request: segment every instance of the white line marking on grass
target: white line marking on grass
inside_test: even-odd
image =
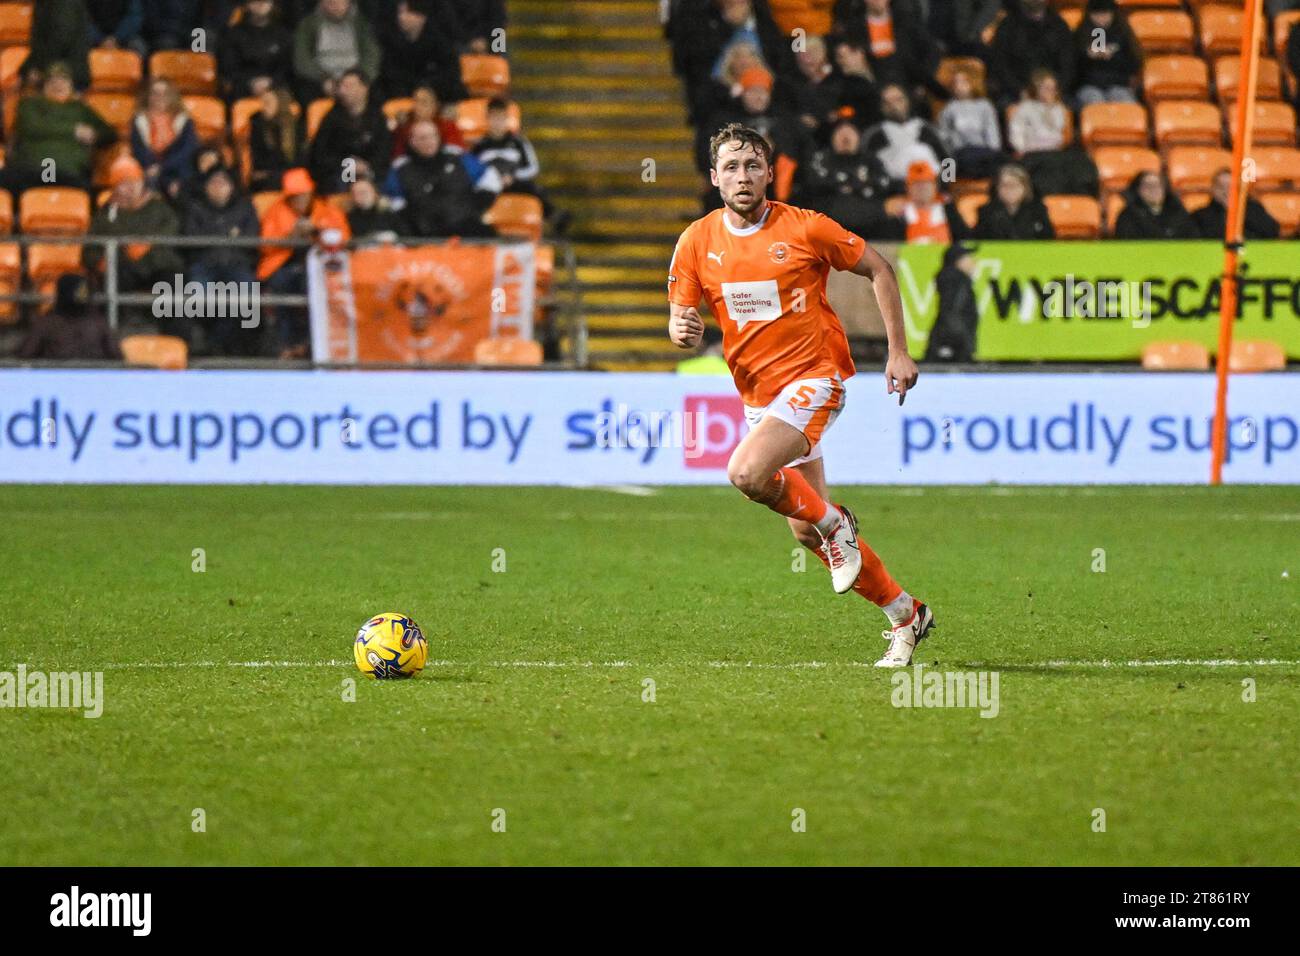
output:
[[[620,485],[598,486],[592,486],[592,490],[602,490],[614,493],[632,496],[643,497],[654,496],[658,494],[658,489],[650,486],[627,484]]]

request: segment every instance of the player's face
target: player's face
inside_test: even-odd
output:
[[[766,190],[772,179],[772,170],[763,157],[747,144],[729,143],[720,147],[717,161],[711,172],[712,184],[718,187],[724,204],[738,215],[744,216],[756,209],[764,202]]]

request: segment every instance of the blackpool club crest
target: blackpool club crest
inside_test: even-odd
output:
[[[769,257],[775,263],[780,264],[786,261],[789,256],[789,249],[786,243],[778,241],[773,243],[768,250]]]

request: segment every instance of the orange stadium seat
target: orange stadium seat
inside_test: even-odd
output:
[[[149,59],[149,72],[151,79],[169,79],[182,94],[197,95],[215,95],[217,91],[217,72],[215,55],[208,53],[201,53],[182,50],[161,50],[152,54]]]
[[[505,57],[491,54],[463,54],[460,58],[461,78],[471,97],[490,97],[503,95],[508,92],[510,83],[510,71],[509,62]]]
[[[1167,100],[1155,104],[1153,112],[1155,138],[1158,147],[1162,149],[1177,145],[1201,145],[1217,147],[1222,144],[1222,114],[1213,104],[1202,100]]]
[[[1135,103],[1094,103],[1083,107],[1080,113],[1080,130],[1082,142],[1086,149],[1107,145],[1129,145],[1146,146],[1149,140],[1148,117],[1144,107]]]
[[[971,193],[960,197],[956,202],[957,210],[968,226],[973,229],[977,223],[979,210],[989,201],[987,195]]]
[[[1104,223],[1106,234],[1113,235],[1118,217],[1126,204],[1125,196],[1120,192],[1112,191],[1105,195]]]
[[[84,97],[84,102],[96,112],[108,123],[116,129],[120,137],[125,138],[129,137],[130,129],[137,107],[137,102],[133,95],[123,92],[96,92],[87,93]]]
[[[1268,340],[1234,340],[1230,349],[1228,365],[1231,372],[1238,373],[1247,373],[1285,370],[1286,358],[1282,348],[1278,343]]]
[[[1269,193],[1261,193],[1257,198],[1273,218],[1278,222],[1280,229],[1280,238],[1294,238],[1300,228],[1300,192],[1273,192]]]
[[[95,48],[89,52],[89,62],[91,77],[91,90],[98,92],[113,92],[134,93],[139,89],[143,75],[143,63],[139,54],[132,50]]]
[[[1178,198],[1184,207],[1189,213],[1197,211],[1207,205],[1211,199],[1211,195],[1208,191],[1196,190],[1186,190],[1177,192]]]
[[[1118,5],[1126,10],[1130,8],[1164,8],[1181,9],[1182,5],[1182,0],[1118,0]]]
[[[0,295],[9,295],[18,293],[21,289],[21,248],[15,243],[0,244]],[[17,321],[21,313],[17,302],[0,302],[0,324],[11,324]]]
[[[1194,31],[1191,16],[1180,10],[1136,10],[1128,16],[1129,23],[1143,50],[1146,55],[1161,53],[1192,54],[1194,47]]]
[[[1143,368],[1149,370],[1207,370],[1210,366],[1210,357],[1208,349],[1202,344],[1191,341],[1159,341],[1149,343],[1142,348],[1141,363]]]
[[[486,222],[496,228],[499,234],[507,237],[539,240],[542,234],[543,222],[542,202],[539,198],[525,194],[506,194],[498,196],[484,217]]]
[[[1090,196],[1072,195],[1047,195],[1043,200],[1057,237],[1061,239],[1095,239],[1099,237],[1101,226],[1101,210],[1098,201]]]
[[[1251,141],[1252,147],[1260,145],[1271,145],[1292,146],[1296,145],[1296,116],[1294,108],[1285,102],[1272,100],[1255,101]],[[1223,119],[1231,142],[1235,117],[1236,101],[1225,103],[1223,110]]]
[[[471,98],[461,101],[456,108],[456,123],[467,144],[472,145],[484,136],[487,128],[487,98]],[[508,108],[509,128],[514,132],[519,132],[521,125],[521,116],[518,104],[512,101]]]
[[[1084,10],[1080,7],[1071,7],[1063,9],[1059,9],[1058,12],[1072,32],[1076,30],[1083,18]]]
[[[35,244],[27,247],[27,274],[32,284],[39,293],[50,295],[59,276],[69,272],[81,272],[81,246],[74,244]]]
[[[1217,96],[1221,103],[1236,99],[1241,80],[1241,56],[1222,56],[1215,61],[1214,71]],[[1274,100],[1281,99],[1281,74],[1277,60],[1260,56],[1256,86],[1256,100]]]
[[[38,235],[74,235],[86,232],[90,223],[90,200],[86,192],[80,189],[52,186],[31,188],[22,193],[19,203],[19,225],[22,233]]]
[[[986,78],[986,68],[984,63],[976,57],[964,56],[953,56],[941,58],[935,76],[938,82],[943,86],[950,89],[953,77],[959,69],[965,69],[971,71],[978,79],[978,86],[983,89]]]
[[[1300,189],[1300,150],[1293,147],[1275,146],[1252,147],[1246,160],[1253,165],[1254,181],[1254,188],[1259,191],[1279,191]],[[1243,172],[1247,175],[1252,167],[1248,165]]]
[[[225,106],[222,100],[212,96],[187,95],[182,98],[185,108],[190,114],[199,140],[204,143],[221,142],[225,140],[227,128]]]
[[[1148,102],[1164,99],[1195,98],[1205,99],[1209,93],[1209,72],[1205,61],[1198,57],[1175,54],[1148,58],[1143,69],[1143,86]]]
[[[185,340],[175,336],[138,334],[124,337],[120,343],[126,365],[150,367],[169,370],[184,370],[188,363],[188,350]]]
[[[306,132],[308,139],[314,140],[317,132],[324,118],[334,105],[334,100],[330,98],[318,98],[309,104],[307,110]]]
[[[0,2],[0,47],[27,45],[30,39],[33,11],[33,4],[29,2]]]
[[[13,219],[14,215],[13,200],[12,194],[7,190],[0,190],[0,234],[7,235],[11,234],[13,230]]]
[[[1210,3],[1200,7],[1197,12],[1199,23],[1199,36],[1204,55],[1211,58],[1221,55],[1240,53],[1243,24],[1243,12],[1241,8],[1219,3]],[[1262,30],[1258,39],[1261,51],[1267,51],[1266,38],[1267,30]]]
[[[386,101],[383,105],[383,110],[390,129],[395,129],[413,109],[413,97],[398,97]]]
[[[1286,62],[1286,46],[1291,30],[1297,22],[1300,22],[1300,10],[1289,10],[1278,13],[1273,19],[1273,41],[1275,56],[1282,62]]]
[[[1173,189],[1180,192],[1184,190],[1208,190],[1215,172],[1225,167],[1231,167],[1232,157],[1229,151],[1222,149],[1191,146],[1178,146],[1170,149],[1167,155],[1168,178]]]
[[[480,340],[475,347],[475,362],[482,365],[523,366],[536,366],[542,364],[543,354],[541,345],[531,338],[496,336]]]
[[[1103,192],[1124,189],[1139,172],[1149,170],[1159,171],[1161,167],[1160,157],[1152,150],[1140,147],[1100,147],[1091,155],[1096,166]]]
[[[240,170],[242,180],[247,186],[252,168],[250,143],[251,119],[262,108],[258,97],[246,97],[236,100],[231,107],[229,128]],[[301,113],[298,103],[294,102],[289,105],[295,117]]]

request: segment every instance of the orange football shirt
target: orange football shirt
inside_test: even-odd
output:
[[[844,329],[826,298],[826,279],[830,269],[848,270],[858,263],[866,247],[865,241],[822,214],[770,200],[765,218],[755,225],[737,231],[726,222],[721,208],[690,224],[680,237],[668,272],[669,301],[682,307],[697,307],[703,297],[723,332],[723,353],[745,405],[762,408],[774,400],[783,387],[799,379],[836,376],[846,379],[855,373]]]

